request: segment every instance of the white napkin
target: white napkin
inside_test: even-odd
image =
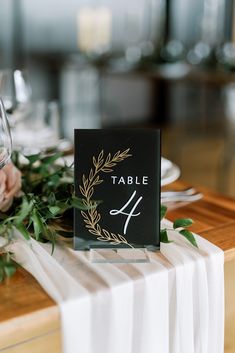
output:
[[[52,148],[58,145],[58,138],[55,132],[50,127],[44,126],[46,127],[36,129],[32,127],[28,127],[26,128],[23,124],[22,128],[21,126],[16,129],[13,129],[12,134],[13,143],[15,147],[21,147],[29,150],[30,152],[32,149],[32,154],[34,153],[33,149],[39,149],[39,150],[43,149]]]
[[[94,264],[89,261],[89,254],[85,252],[79,252],[57,245],[54,255],[50,255],[50,245],[38,243],[32,239],[30,245],[16,232],[15,242],[9,248],[15,255],[15,260],[19,263],[34,276],[48,293],[59,305],[61,312],[64,353],[218,353],[223,353],[224,323],[224,294],[223,271],[224,258],[221,250],[201,237],[196,236],[200,251],[196,249],[174,231],[170,231],[170,237],[175,243],[167,244],[161,244],[161,252],[149,252],[151,263],[137,264]],[[163,227],[169,226],[170,222],[164,221]]]

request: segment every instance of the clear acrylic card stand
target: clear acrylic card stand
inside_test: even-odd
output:
[[[93,263],[145,263],[149,263],[150,261],[146,248],[135,248],[113,247],[105,247],[101,248],[101,247],[90,246],[90,261]]]

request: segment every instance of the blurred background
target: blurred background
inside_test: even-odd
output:
[[[101,0],[42,0],[38,2],[27,0],[0,0],[0,94],[10,115],[15,143],[29,146],[33,144],[73,140],[73,128],[130,127],[160,127],[162,131],[163,155],[180,166],[183,179],[192,184],[201,184],[231,195],[235,196],[235,111],[235,5],[233,0],[131,0],[127,1]]]
[[[180,167],[183,179],[194,186],[200,184],[235,197],[235,1],[231,0],[85,0],[0,0],[0,90],[9,118],[15,146],[31,153],[38,148],[48,149],[57,146],[64,150],[72,148],[73,128],[131,127],[160,127],[162,131],[162,154]],[[227,293],[226,333],[226,353],[235,353],[235,308],[234,303],[235,283],[233,279],[235,263],[225,265]]]

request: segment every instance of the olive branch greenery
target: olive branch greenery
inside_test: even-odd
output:
[[[56,241],[60,236],[67,237],[73,237],[73,209],[75,208],[80,210],[86,214],[92,215],[92,227],[98,230],[97,234],[100,240],[115,242],[127,242],[125,239],[111,233],[109,233],[105,228],[100,236],[99,230],[96,226],[99,221],[100,216],[97,210],[97,203],[91,200],[94,192],[94,187],[103,181],[98,175],[99,171],[106,172],[111,172],[114,166],[126,158],[130,157],[129,150],[121,152],[119,150],[113,157],[108,154],[105,160],[102,152],[97,159],[93,159],[94,166],[93,171],[89,173],[89,177],[83,179],[84,193],[88,200],[87,202],[75,196],[74,188],[73,171],[72,165],[58,165],[58,159],[62,157],[62,153],[57,153],[50,155],[45,155],[41,153],[29,156],[23,156],[17,152],[13,152],[12,157],[12,161],[15,165],[22,173],[22,191],[21,196],[15,199],[10,209],[5,213],[0,212],[0,237],[6,239],[6,246],[0,246],[0,282],[14,274],[16,270],[17,265],[12,258],[14,255],[7,250],[7,246],[12,240],[14,229],[17,229],[27,241],[32,237],[38,241],[43,242],[50,242],[52,245],[52,254]],[[192,245],[197,246],[195,239],[192,233],[185,228],[192,224],[192,220],[188,219],[178,219],[173,223],[173,228],[179,230],[180,234],[190,241]],[[162,229],[160,236],[160,241],[166,243],[170,242],[167,235],[168,229]],[[167,208],[164,206],[161,207],[161,219],[166,215]]]
[[[73,208],[86,209],[82,200],[76,197],[74,192],[73,177],[73,169],[69,166],[65,164],[61,166],[58,163],[58,159],[62,157],[62,153],[57,153],[50,155],[44,155],[41,153],[25,157],[15,151],[12,155],[12,161],[17,168],[22,172],[22,193],[19,198],[15,198],[13,204],[9,210],[5,213],[0,212],[0,236],[4,238],[8,244],[12,239],[13,230],[17,229],[27,241],[32,237],[41,242],[51,242],[53,251],[56,240],[58,236],[69,237],[73,236],[72,224],[73,224]],[[16,267],[12,260],[12,255],[6,250],[8,246],[4,246],[0,251],[5,254],[0,257],[0,281],[14,273]]]
[[[83,203],[86,208],[87,206],[87,211],[81,211],[81,214],[85,223],[85,226],[91,234],[95,235],[99,241],[110,242],[115,245],[124,244],[132,247],[132,245],[128,243],[127,239],[122,235],[113,233],[102,227],[98,223],[101,219],[101,214],[97,210],[97,203],[91,200],[94,193],[95,187],[103,182],[103,179],[101,179],[99,173],[108,173],[112,172],[114,167],[120,162],[131,156],[129,153],[129,148],[123,151],[119,151],[112,156],[111,156],[110,152],[105,158],[104,153],[104,149],[100,152],[97,158],[93,156],[93,164],[94,168],[91,167],[88,178],[84,173],[82,179],[82,185],[79,186],[81,194],[84,196]]]
[[[192,244],[193,246],[198,247],[196,240],[193,233],[187,229],[184,229],[190,226],[194,223],[192,219],[190,218],[177,218],[173,223],[173,228],[165,228],[160,230],[160,241],[163,243],[169,243],[173,242],[168,238],[168,231],[175,230],[176,230]],[[163,205],[161,205],[161,210],[160,219],[162,220],[166,215],[167,211],[167,207]]]

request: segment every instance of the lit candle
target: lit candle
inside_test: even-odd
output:
[[[90,7],[83,7],[78,13],[77,19],[78,33],[78,43],[79,49],[83,52],[90,52],[95,51],[102,52],[108,49],[110,45],[111,39],[112,17],[110,10],[106,7],[98,7],[94,8]]]
[[[93,11],[92,9],[88,7],[83,7],[78,13],[77,19],[78,31],[78,45],[81,51],[87,52],[91,50],[93,45],[93,32],[94,28],[93,15]]]
[[[96,10],[95,17],[95,22],[96,26],[95,31],[95,43],[97,48],[100,48],[106,50],[110,46],[111,40],[111,35],[112,19],[110,10],[106,7],[101,7]]]

